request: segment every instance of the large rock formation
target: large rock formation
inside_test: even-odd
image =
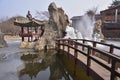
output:
[[[51,49],[55,48],[55,39],[58,38],[62,38],[64,35],[65,29],[67,25],[68,21],[68,16],[65,14],[63,9],[61,8],[56,8],[58,7],[54,4],[56,3],[51,3],[49,6],[48,10],[49,10],[50,17],[48,22],[45,24],[44,29],[44,33],[42,37],[41,36],[40,40],[37,41],[34,46],[34,49],[37,51],[44,49],[44,48]]]
[[[68,22],[68,16],[65,14],[63,9],[61,8],[57,8],[55,4],[56,3],[52,3],[48,6],[50,7],[48,8],[50,16],[49,21],[49,26],[53,28],[54,31],[57,31],[58,37],[60,37],[60,38],[64,36],[63,32],[64,32]]]
[[[104,36],[101,29],[102,23],[102,21],[101,20],[97,20],[95,24],[94,30],[93,33],[95,35],[97,35],[97,38],[100,40],[98,41],[104,42],[105,41]]]
[[[0,48],[6,47],[7,45],[5,40],[4,39],[4,34],[0,32]]]

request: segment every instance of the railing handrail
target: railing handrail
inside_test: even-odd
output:
[[[102,42],[95,41],[91,40],[81,39],[69,39],[72,40],[77,40],[90,42],[96,43],[107,46],[111,46],[112,45],[114,48],[119,49],[120,49],[120,47],[116,46],[115,45],[106,43]],[[61,38],[60,40],[62,40]],[[66,38],[65,40],[67,40]],[[64,39],[63,38],[63,40],[64,40]]]
[[[117,56],[109,53],[110,52],[102,51],[100,50],[90,46],[90,48],[103,54],[110,57],[110,58],[114,58],[114,57],[119,61],[120,61],[120,57]],[[71,40],[69,41],[76,40],[83,40],[91,42],[94,42],[102,44],[106,44],[107,43],[103,43],[95,41],[88,40],[82,39],[57,39],[60,40],[64,40],[62,41]],[[80,43],[76,41],[73,41],[79,45],[86,47],[88,46],[88,45]],[[116,49],[116,47],[120,48],[120,47],[116,46],[112,46],[115,47]],[[65,45],[65,44],[64,43],[64,45]],[[109,45],[109,44],[108,43],[108,45]],[[110,46],[111,46],[111,45],[110,44]],[[74,47],[73,46],[73,48],[74,48]]]

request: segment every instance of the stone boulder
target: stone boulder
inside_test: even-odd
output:
[[[34,48],[35,51],[38,51],[46,49],[54,49],[55,47],[55,40],[57,36],[57,32],[55,31],[50,27],[48,26],[50,25],[46,24],[45,29],[45,31],[42,37],[35,43]]]
[[[99,36],[100,41],[104,42],[105,40],[104,36],[101,29],[102,23],[102,21],[101,20],[97,20],[95,24],[95,25],[94,29],[93,34],[98,34]]]
[[[4,39],[4,34],[0,32],[0,48],[6,47],[7,45],[6,41]]]
[[[35,44],[35,42],[26,42],[24,41],[20,43],[20,48],[22,48],[25,49],[23,48],[29,49],[33,49]]]
[[[37,51],[44,50],[46,44],[45,43],[45,38],[42,37],[41,39],[36,42],[34,46],[34,50]]]

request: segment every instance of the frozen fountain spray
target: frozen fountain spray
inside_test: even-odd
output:
[[[89,12],[88,10],[86,14],[83,15],[85,16],[82,16],[80,22],[78,23],[78,27],[76,27],[76,30],[80,31],[84,39],[88,39],[93,40],[93,32],[95,20],[95,10],[89,10]]]
[[[68,25],[66,29],[67,35],[66,34],[67,37],[65,38],[70,37],[68,38],[72,38],[76,39],[74,38],[79,39],[86,39],[91,40],[98,41],[102,40],[99,38],[101,38],[99,32],[101,32],[101,31],[100,27],[99,30],[98,30],[95,20],[95,16],[96,8],[91,10],[90,10],[86,12],[83,16],[81,16],[79,20],[78,19],[75,27],[74,24],[72,29],[72,27],[68,27]],[[71,34],[75,34],[77,36],[74,37],[73,38]],[[98,31],[96,31],[97,29]]]

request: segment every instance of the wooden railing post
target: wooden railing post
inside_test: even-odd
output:
[[[59,54],[60,51],[60,40],[57,40],[57,48]]]
[[[70,42],[68,38],[68,54],[70,51],[70,47],[69,49]]]
[[[96,47],[96,42],[93,42],[93,47]],[[95,55],[95,51],[92,50],[92,55]]]
[[[109,53],[112,54],[113,54],[113,49],[114,51],[113,45],[111,43]],[[108,60],[108,64],[112,63],[111,62],[111,58],[109,56]]]
[[[112,62],[111,69],[111,79],[109,80],[117,80],[117,78],[115,74],[116,66],[116,62],[115,58],[112,58]]]
[[[76,48],[77,50],[77,44],[78,43],[74,42],[74,75],[76,75],[76,67],[78,54]]]
[[[88,46],[87,57],[87,74],[89,77],[89,72],[90,70],[89,71],[91,64],[91,58],[90,60],[91,51],[90,46]]]
[[[58,45],[58,40],[55,40],[55,48],[57,51]]]
[[[83,38],[83,44],[85,44],[85,40]],[[84,45],[82,48],[83,52],[84,50]]]
[[[75,41],[77,42],[79,40],[76,39]]]
[[[62,42],[63,46],[63,52],[64,50],[65,46],[64,48],[64,41],[65,43],[64,39]]]
[[[77,49],[76,51],[77,47],[77,43],[75,41],[74,44],[74,57],[77,58],[77,54],[78,56],[77,51]]]

